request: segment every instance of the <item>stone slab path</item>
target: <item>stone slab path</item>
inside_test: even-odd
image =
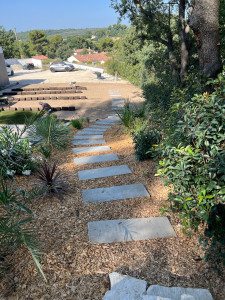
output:
[[[96,140],[93,139],[89,140],[79,140],[71,142],[74,144],[72,145],[95,145],[100,144],[104,144],[107,142],[104,140]]]
[[[101,128],[99,129],[103,128],[101,129],[107,129],[111,128],[111,126],[107,126],[95,125],[90,125],[89,129],[90,128]]]
[[[156,217],[152,218],[123,219],[115,220],[106,220],[88,223],[88,230],[89,240],[94,243],[108,243],[160,238],[168,238],[176,236],[176,235],[167,217]],[[104,136],[105,131],[109,129],[113,125],[121,120],[115,113],[107,118],[97,121],[96,124],[77,132],[77,134],[74,138],[73,145],[82,147],[77,147],[73,148],[73,153],[79,155],[79,153],[86,153],[111,151],[110,146],[83,147],[83,145],[101,144],[105,143]],[[118,200],[122,201],[125,199],[133,199],[143,197],[151,197],[143,184],[132,184],[108,187],[82,190],[82,196],[84,204],[93,203],[98,203]],[[115,166],[78,171],[79,180],[90,180],[109,177],[110,176],[119,176],[132,173],[127,165],[118,165],[119,157],[114,154],[103,154],[94,156],[76,157],[74,160],[75,164],[82,165],[106,162],[116,162]],[[112,100],[112,110],[119,110],[124,108],[125,101],[118,91],[110,91],[109,93]]]
[[[78,131],[77,134],[80,135],[96,135],[104,132],[93,130],[81,130],[83,131]]]
[[[115,154],[107,154],[103,155],[89,156],[79,158],[75,158],[74,160],[75,164],[80,165],[85,164],[100,163],[98,162],[114,161],[119,160],[118,156]]]
[[[72,149],[73,153],[85,153],[100,152],[110,151],[111,150],[110,147],[106,146],[97,146],[95,147],[84,147],[74,148]]]
[[[147,197],[151,197],[150,196],[143,184],[132,184],[128,185],[115,186],[111,187],[83,190],[82,193],[84,203],[95,202],[101,202],[119,200],[131,198]]]
[[[88,222],[88,228],[89,240],[94,243],[106,243],[123,242],[140,240],[161,238],[176,237],[176,235],[167,217],[151,217],[149,218],[123,219],[102,221],[94,222]]]
[[[87,180],[101,178],[113,176],[128,174],[132,173],[128,166],[126,165],[121,165],[119,166],[115,166],[103,168],[94,169],[88,170],[78,171],[78,176],[80,180]]]
[[[79,136],[74,136],[74,139],[78,140],[85,139],[103,139],[103,135],[101,134],[102,135],[98,134],[100,135],[79,135],[81,136],[77,135]]]

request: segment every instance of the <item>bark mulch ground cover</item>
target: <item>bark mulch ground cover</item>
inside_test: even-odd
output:
[[[161,239],[99,245],[89,243],[88,238],[87,225],[89,221],[106,220],[122,218],[134,218],[160,216],[161,212],[159,211],[167,197],[168,191],[158,177],[154,176],[156,170],[152,160],[141,162],[135,161],[134,150],[131,138],[123,133],[120,125],[115,125],[104,134],[104,136],[113,153],[119,155],[119,161],[108,162],[76,166],[72,159],[76,157],[72,152],[72,146],[62,152],[56,151],[52,156],[51,160],[56,161],[60,168],[70,175],[68,182],[70,190],[62,203],[55,198],[51,199],[47,198],[33,201],[31,208],[34,214],[34,227],[38,230],[37,238],[41,243],[44,254],[44,262],[42,266],[47,278],[46,283],[37,272],[30,256],[23,248],[17,250],[13,256],[8,256],[7,261],[11,267],[0,283],[0,299],[14,300],[18,299],[41,300],[52,299],[100,300],[109,288],[109,273],[115,271],[148,281],[148,285],[157,284],[168,286],[177,286],[209,289],[215,300],[225,299],[224,273],[220,276],[210,268],[209,264],[201,259],[203,254],[198,242],[198,234],[194,234],[191,238],[182,233],[182,228],[178,216],[172,213],[168,214],[171,223],[177,234],[177,238]],[[102,203],[83,204],[81,194],[82,189],[113,186],[133,183],[143,183],[152,197],[150,198],[129,199]],[[101,167],[107,167],[126,163],[132,171],[132,174],[85,181],[79,181],[76,171]],[[28,177],[17,177],[14,186],[28,190],[35,175]],[[79,154],[79,156],[95,155],[99,153]],[[75,136],[77,130],[72,129]]]

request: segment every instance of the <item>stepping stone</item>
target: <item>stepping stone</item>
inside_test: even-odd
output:
[[[148,218],[124,219],[91,222],[88,223],[88,230],[89,240],[94,243],[107,243],[122,242],[142,240],[150,239],[165,238],[176,237],[176,234],[174,230],[167,217],[152,217]]]
[[[166,287],[158,285],[151,285],[148,289],[147,291],[147,295],[152,296],[152,295],[156,295],[160,297],[164,297],[169,298],[176,300],[185,299],[204,300],[213,300],[213,298],[209,290],[205,289],[186,288],[180,287]]]
[[[148,193],[143,184],[133,184],[129,185],[125,185],[109,187],[84,190],[82,192],[83,197],[83,201],[86,203],[93,202],[102,202],[109,201],[126,199],[131,198],[146,197],[150,197],[149,193]]]
[[[95,140],[91,139],[93,140],[85,140],[73,141],[72,144],[75,145],[93,145],[100,144],[104,144],[106,143],[105,140]]]
[[[105,125],[109,124],[113,125],[117,123],[115,122],[104,121],[100,121],[95,123],[97,124],[101,125],[99,124]]]
[[[118,156],[115,154],[104,154],[106,155],[102,155],[88,156],[79,158],[75,158],[74,161],[77,165],[85,164],[89,164],[102,162],[113,161],[119,160]]]
[[[102,131],[103,132],[107,130],[108,129],[102,128],[103,129],[99,128],[84,128],[83,131],[91,131],[89,130],[94,131]]]
[[[90,128],[98,128],[102,129],[100,128],[107,129],[111,128],[111,126],[107,126],[95,125],[94,125],[90,125]]]
[[[124,107],[124,104],[112,104],[112,107]]]
[[[103,133],[102,131],[90,130],[81,130],[83,131],[78,131],[77,134],[80,135],[97,135]]]
[[[94,147],[86,147],[74,148],[72,149],[73,153],[85,153],[100,152],[111,151],[110,147],[108,146],[98,146]]]
[[[92,179],[108,177],[113,176],[128,174],[132,173],[128,166],[126,165],[123,165],[119,166],[115,166],[103,168],[101,168],[89,170],[78,171],[78,176],[80,180],[88,180]]]
[[[103,135],[84,135],[82,136],[74,136],[75,141],[76,140],[87,139],[103,139]]]

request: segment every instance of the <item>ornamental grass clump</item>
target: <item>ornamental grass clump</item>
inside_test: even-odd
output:
[[[36,145],[41,145],[48,148],[55,148],[61,150],[65,149],[70,143],[70,130],[68,126],[56,118],[56,116],[52,115],[47,115],[47,116],[43,118],[36,121],[33,125],[29,127],[28,132],[28,136],[31,142]]]
[[[68,184],[66,184],[66,180],[68,179],[68,176],[64,174],[59,171],[57,171],[57,167],[55,162],[53,165],[45,161],[37,171],[38,175],[38,179],[36,180],[34,185],[39,187],[42,192],[42,198],[44,199],[47,195],[51,197],[55,196],[61,201],[63,200],[63,196],[68,192],[69,188]]]
[[[33,199],[37,196],[37,191],[33,190],[29,192],[25,192],[24,190],[15,190],[12,185],[1,180],[0,195],[0,241],[0,274],[5,273],[8,268],[5,261],[6,256],[14,253],[19,247],[23,247],[27,248],[35,264],[37,269],[46,281],[45,276],[43,272],[39,261],[41,260],[42,253],[40,249],[40,246],[36,238],[36,232],[32,225],[32,211],[28,208],[27,204]]]

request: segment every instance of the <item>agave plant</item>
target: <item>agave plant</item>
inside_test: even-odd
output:
[[[69,190],[69,186],[66,183],[66,179],[69,177],[59,171],[57,173],[57,167],[55,162],[52,166],[49,162],[48,164],[46,160],[37,171],[38,175],[38,180],[35,181],[35,185],[40,187],[43,192],[43,194],[42,198],[44,198],[48,195],[52,196],[55,195],[61,202],[63,199],[63,195]]]

